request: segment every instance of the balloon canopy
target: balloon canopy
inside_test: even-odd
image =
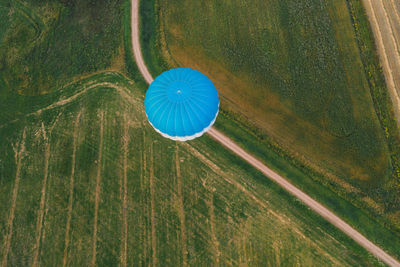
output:
[[[146,93],[145,100],[145,111],[149,121],[156,131],[165,137],[175,140],[184,141],[190,140],[200,136],[208,130],[214,123],[218,114],[219,106],[219,100],[217,91],[215,87],[208,77],[198,71],[188,68],[177,68],[165,72],[158,76],[151,84]]]

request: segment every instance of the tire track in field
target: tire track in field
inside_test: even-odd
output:
[[[65,236],[63,263],[63,267],[67,265],[68,252],[69,244],[69,235],[71,222],[73,203],[74,184],[75,166],[76,156],[77,144],[78,130],[79,122],[81,114],[81,111],[77,114],[74,125],[73,140],[73,148],[72,159],[71,168],[70,183],[69,198],[68,209],[67,220]]]
[[[40,201],[39,212],[37,219],[36,230],[36,236],[35,251],[34,253],[32,267],[36,267],[38,263],[38,259],[40,248],[40,242],[42,234],[43,221],[44,217],[44,209],[46,197],[46,192],[48,176],[49,163],[50,153],[50,145],[49,138],[47,137],[45,128],[43,122],[42,125],[42,130],[44,141],[45,148],[45,152],[44,159],[45,157],[44,175],[41,193],[41,197]]]
[[[233,180],[227,177],[229,176],[224,172],[213,162],[207,158],[200,152],[192,146],[187,143],[182,143],[182,145],[190,151],[191,151],[194,156],[195,156],[213,171],[227,182],[233,185],[256,202],[259,205],[265,209],[269,210],[270,211],[267,206],[263,201],[259,199],[242,185],[236,181]],[[280,216],[272,211],[271,211],[273,214],[283,222],[284,222],[284,219]]]
[[[99,151],[98,162],[96,180],[95,202],[94,224],[93,229],[93,238],[92,251],[92,255],[91,266],[95,266],[96,262],[96,257],[97,239],[98,217],[98,209],[100,197],[100,193],[101,171],[102,156],[103,138],[103,129],[104,117],[103,110],[100,114],[100,132]]]
[[[179,157],[179,147],[180,146],[176,145],[175,154],[176,169],[177,181],[178,198],[179,204],[179,210],[180,226],[182,249],[182,254],[183,266],[187,266],[187,255],[188,253],[186,243],[186,234],[185,221],[185,217],[183,199],[183,198],[181,175]]]
[[[109,82],[101,82],[87,87],[79,92],[67,98],[63,99],[60,100],[46,107],[40,109],[27,115],[27,116],[40,114],[44,111],[52,109],[63,106],[70,103],[79,98],[79,96],[83,95],[89,91],[90,90],[99,87],[105,87],[114,89],[120,94],[122,98],[127,100],[132,104],[141,104],[138,100],[133,97],[131,93],[126,87],[121,87]]]
[[[382,66],[385,74],[387,85],[393,100],[395,108],[394,109],[396,116],[398,119],[398,124],[400,127],[400,97],[398,92],[397,92],[392,70],[390,66],[387,50],[383,40],[383,37],[374,8],[372,4],[371,0],[363,0],[368,16],[370,20],[371,26],[374,32],[376,44],[379,52]],[[391,27],[387,28],[391,31]],[[385,14],[387,12],[384,10]],[[393,32],[392,35],[393,40]]]
[[[154,180],[154,169],[153,146],[153,142],[150,146],[150,185],[151,205],[151,222],[152,242],[152,260],[153,266],[157,266],[157,253],[156,248],[157,244],[156,233],[155,209],[155,202],[154,197],[155,199]]]
[[[382,9],[385,16],[385,20],[388,26],[389,31],[390,29],[390,34],[393,45],[395,49],[395,56],[397,59],[397,63],[400,63],[400,56],[398,44],[396,41],[395,36],[395,31],[393,23],[391,23],[392,20],[390,15],[387,12],[387,7],[385,7],[385,4],[382,4]],[[393,10],[395,16],[397,20],[399,16],[396,11],[393,0],[391,2]]]
[[[143,138],[141,154],[141,177],[140,184],[141,194],[140,203],[142,208],[143,206],[143,212],[144,216],[141,217],[141,225],[144,225],[143,230],[141,234],[141,237],[143,241],[143,260],[142,265],[149,265],[146,261],[147,258],[148,260],[148,249],[150,241],[149,240],[149,236],[147,224],[147,219],[145,219],[150,217],[147,204],[146,191],[147,186],[146,185],[147,172],[146,145],[146,133],[147,132],[143,131]]]
[[[43,224],[43,228],[41,240],[41,244],[43,244],[45,241],[47,225],[47,220],[46,220],[49,208],[49,197],[47,197],[45,202],[44,211]],[[62,113],[60,111],[57,116],[53,123],[49,129],[48,131],[50,136],[52,132],[60,117]],[[51,178],[52,177],[48,178],[51,179]],[[47,182],[50,183],[50,182],[51,181]],[[50,194],[49,192],[48,194]]]
[[[395,0],[390,0],[393,11],[394,16],[396,21],[398,25],[399,27],[400,25],[400,17],[399,13],[400,11],[397,7],[394,1]]]
[[[209,199],[205,201],[206,204],[208,208],[208,212],[210,221],[210,230],[211,238],[213,249],[215,260],[216,265],[219,265],[221,252],[220,253],[219,242],[216,233],[216,229],[214,203],[214,192],[216,189],[211,186],[207,186],[206,184],[206,180],[203,180],[203,186],[209,193]]]
[[[7,260],[12,238],[13,228],[13,222],[15,214],[16,202],[18,194],[18,190],[19,186],[20,178],[21,165],[22,157],[25,151],[26,127],[23,132],[22,139],[18,144],[17,142],[17,147],[14,147],[15,159],[16,165],[16,169],[15,182],[13,190],[10,212],[7,225],[8,231],[5,238],[3,247],[4,247],[2,262],[1,266],[4,267],[7,265]]]
[[[123,143],[123,191],[122,208],[123,224],[123,228],[121,232],[121,253],[120,257],[121,259],[121,266],[126,267],[127,265],[127,237],[128,233],[127,212],[127,168],[128,144],[130,139],[129,138],[128,129],[129,131],[129,124],[128,126],[126,115],[125,116],[124,130]]]

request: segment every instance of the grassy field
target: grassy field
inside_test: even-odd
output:
[[[117,47],[122,48],[122,33],[120,28],[122,16],[122,0],[112,1],[102,0],[94,2],[89,0],[77,1],[42,1],[3,0],[0,4],[1,23],[0,34],[1,45],[0,50],[0,84],[4,84],[8,90],[1,92],[4,96],[8,91],[16,92],[26,95],[37,95],[53,91],[67,82],[73,81],[77,76],[91,73],[105,69],[121,70],[123,66],[123,57],[121,49],[114,49]]]
[[[400,234],[399,137],[384,82],[368,27],[368,22],[358,0],[350,1],[254,1],[251,5],[244,1],[208,1],[206,5],[181,1],[146,1],[141,8],[143,26],[149,21],[149,26],[143,28],[142,39],[146,60],[155,76],[166,68],[178,66],[193,67],[207,74],[217,86],[221,97],[222,107],[226,122],[233,121],[242,127],[228,127],[217,121],[216,127],[224,131],[249,150],[270,164],[277,158],[284,158],[287,162],[280,166],[279,172],[296,165],[308,177],[303,179],[295,175],[288,177],[304,190],[329,206],[329,200],[321,191],[321,187],[306,187],[312,181],[348,200],[387,227]],[[239,128],[250,128],[239,132]],[[276,155],[271,157],[271,149]],[[251,131],[245,136],[239,135]]]
[[[0,185],[1,196],[0,237],[2,262],[13,266],[30,265],[59,266],[63,263],[74,266],[89,265],[92,261],[99,265],[152,265],[208,265],[215,263],[237,265],[241,263],[260,265],[310,265],[321,264],[325,266],[377,264],[372,257],[303,206],[256,173],[232,161],[224,149],[212,149],[216,145],[207,138],[189,143],[177,143],[163,139],[148,125],[143,108],[143,95],[132,81],[117,73],[110,72],[94,75],[69,86],[53,96],[49,103],[33,103],[30,110],[13,122],[1,121],[1,152]]]
[[[300,265],[347,266],[356,265],[371,266],[380,264],[368,253],[252,168],[205,136],[190,143],[176,143],[160,137],[148,124],[143,109],[144,86],[140,78],[134,80],[129,77],[138,77],[129,54],[129,0],[116,7],[122,13],[117,31],[124,37],[123,47],[119,44],[109,48],[110,54],[117,54],[122,50],[128,61],[122,61],[121,71],[111,71],[100,58],[98,67],[92,75],[88,69],[53,77],[56,84],[48,94],[34,83],[27,83],[26,92],[41,92],[39,96],[22,96],[3,82],[0,86],[1,97],[0,130],[0,226],[0,266],[21,266],[31,265],[54,266],[84,266],[95,264],[101,266],[164,265],[230,265],[287,266]],[[1,6],[0,21],[6,22],[12,6]],[[85,53],[80,50],[95,51],[97,42],[90,40],[87,48],[78,47],[74,54]],[[67,35],[48,40],[49,50],[56,43],[63,43]],[[118,11],[105,6],[101,13],[114,14]],[[47,71],[48,65],[35,66],[35,71]],[[4,49],[8,33],[6,29],[1,44]],[[63,6],[63,12],[70,14],[71,6]],[[89,9],[84,9],[80,15],[84,18]],[[104,30],[101,25],[96,25],[100,33]],[[38,1],[23,4],[29,7]],[[395,237],[392,245],[400,244]],[[85,24],[78,24],[81,31]],[[21,68],[18,61],[14,68]],[[50,27],[49,32],[58,31]]]

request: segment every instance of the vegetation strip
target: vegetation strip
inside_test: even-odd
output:
[[[38,258],[40,249],[40,241],[42,233],[43,220],[44,216],[44,209],[46,197],[46,191],[48,176],[49,163],[50,153],[50,143],[49,139],[46,135],[46,131],[43,122],[42,125],[42,132],[44,140],[45,146],[45,151],[44,160],[45,158],[44,175],[42,187],[40,203],[39,212],[37,220],[36,229],[36,238],[35,251],[34,253],[32,266],[34,267],[37,266],[38,262]],[[51,134],[50,131],[49,134]]]
[[[73,150],[72,154],[71,171],[70,179],[69,198],[68,207],[67,222],[66,226],[65,235],[63,263],[63,267],[67,265],[68,254],[69,242],[70,230],[72,214],[74,191],[74,186],[75,166],[77,145],[78,131],[79,121],[81,114],[81,110],[76,117],[74,125],[73,140]]]
[[[129,124],[127,123],[127,119],[125,114],[124,127],[124,134],[122,142],[123,142],[123,190],[122,209],[123,221],[123,225],[121,233],[121,262],[122,266],[127,266],[127,239],[128,234],[127,211],[127,171],[128,165],[127,160],[128,152],[129,136],[128,132],[129,128]]]
[[[2,267],[7,267],[7,260],[11,242],[13,231],[13,223],[17,197],[18,195],[18,189],[20,180],[20,176],[22,157],[25,151],[26,128],[24,130],[22,135],[22,139],[14,148],[16,167],[16,171],[14,189],[13,188],[12,202],[8,222],[7,226],[8,230],[4,243],[4,248],[2,262]]]
[[[155,191],[154,184],[154,164],[153,145],[153,141],[150,146],[150,188],[151,208],[151,234],[152,254],[152,260],[153,266],[157,266],[157,249],[156,251],[157,245],[156,230],[155,209],[155,194],[154,189]]]
[[[211,186],[206,185],[207,181],[203,181],[203,186],[207,189],[209,194],[209,198],[206,202],[206,204],[208,208],[208,212],[210,219],[211,242],[213,249],[213,251],[216,265],[218,265],[220,261],[220,257],[221,253],[219,248],[219,244],[216,233],[216,228],[214,206],[214,193],[215,189]]]
[[[182,251],[183,266],[187,266],[187,252],[188,254],[186,243],[186,237],[185,220],[185,216],[183,200],[182,184],[179,157],[179,147],[180,146],[176,145],[175,156],[176,169],[177,181],[178,198],[179,204],[179,209],[180,227],[181,237]]]
[[[97,164],[98,164],[97,170],[96,181],[95,202],[94,221],[93,231],[92,256],[91,265],[94,266],[96,265],[96,255],[97,239],[98,217],[98,210],[100,198],[100,192],[101,188],[100,184],[101,180],[102,155],[103,141],[103,125],[104,115],[102,110],[100,113],[100,132],[99,151],[98,160]]]
[[[391,208],[398,204],[398,200],[400,175],[400,130],[399,132],[400,119],[396,120],[396,116],[400,111],[400,99],[397,94],[392,74],[389,63],[389,59],[383,42],[383,38],[372,3],[368,0],[347,0],[349,11],[352,16],[352,21],[357,39],[361,56],[370,87],[370,92],[372,97],[376,112],[380,121],[381,126],[384,131],[390,152],[391,162],[393,172],[392,177],[397,177],[396,186],[392,192],[385,192],[389,199],[394,199],[387,205]],[[387,74],[386,80],[382,71],[379,58],[377,54],[377,48],[381,50],[380,52],[384,67]],[[370,11],[369,21],[365,13],[366,11]],[[392,93],[395,97],[392,102],[390,96]],[[376,30],[370,30],[372,26]],[[376,38],[373,35],[373,31],[375,32]],[[376,39],[376,44],[372,41]],[[381,4],[381,2],[375,2]]]

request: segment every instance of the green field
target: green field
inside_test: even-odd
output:
[[[167,141],[154,132],[147,122],[142,105],[143,97],[133,82],[120,74],[111,72],[95,75],[67,87],[58,94],[54,94],[51,102],[32,105],[32,109],[14,122],[1,122],[1,147],[5,148],[1,157],[1,195],[0,237],[2,262],[13,266],[30,265],[36,262],[44,266],[58,266],[64,262],[73,266],[89,265],[93,259],[93,249],[95,244],[96,263],[101,266],[122,263],[141,265],[155,264],[175,266],[185,262],[191,265],[230,264],[251,263],[257,265],[336,265],[374,264],[373,258],[311,212],[266,180],[230,160],[229,153],[212,149],[216,145],[207,138],[186,144]]]
[[[178,66],[191,67],[206,73],[214,82],[221,96],[222,112],[228,121],[234,121],[244,129],[240,132],[237,127],[228,127],[217,121],[216,127],[224,131],[251,152],[255,153],[269,163],[276,161],[276,156],[271,156],[271,150],[288,161],[277,169],[283,171],[288,168],[288,162],[307,174],[308,178],[288,177],[297,185],[329,206],[330,201],[318,186],[310,188],[306,185],[313,181],[353,203],[386,226],[400,234],[400,186],[399,181],[400,137],[396,126],[378,60],[375,53],[367,19],[358,0],[322,1],[318,0],[296,1],[288,0],[254,1],[250,4],[245,1],[207,1],[207,3],[182,1],[155,1],[144,2],[141,9],[143,29],[142,40],[144,55],[152,73],[156,75],[165,69]]]
[[[43,1],[2,0],[0,7],[1,20],[0,37],[1,42],[0,49],[0,83],[9,90],[0,92],[4,95],[9,91],[27,95],[36,95],[53,91],[57,88],[61,88],[65,83],[73,81],[75,76],[82,75],[106,69],[120,70],[123,63],[123,58],[121,54],[121,49],[122,34],[120,26],[122,17],[122,0],[112,1],[102,0],[94,2],[89,0],[79,1]]]
[[[32,66],[22,60],[2,65],[0,89],[0,224],[0,265],[19,266],[33,265],[52,266],[86,266],[92,263],[102,266],[158,265],[162,266],[193,265],[207,266],[212,265],[292,266],[296,265],[349,266],[353,265],[372,266],[381,264],[367,252],[245,163],[205,136],[189,143],[177,143],[161,138],[148,124],[144,113],[143,102],[145,87],[132,62],[129,43],[129,1],[125,1],[119,6],[99,5],[96,12],[109,15],[116,24],[116,31],[107,31],[108,24],[91,23],[101,34],[102,41],[115,38],[121,41],[107,47],[108,55],[124,55],[117,65],[98,56],[92,59],[94,68],[76,66],[87,62],[76,57],[76,65],[68,65],[41,87],[40,83],[28,82],[22,92],[8,85],[15,71],[26,66],[34,73],[46,73],[52,69],[46,63]],[[0,32],[2,49],[11,49],[7,42],[15,32],[10,30],[20,17],[14,14],[14,5],[0,5]],[[87,43],[81,43],[73,50],[63,51],[66,57],[59,57],[54,64],[61,64],[65,59],[96,51],[98,43],[91,34]],[[81,37],[55,33],[60,29],[54,24],[50,24],[48,31],[56,35],[46,38],[49,51],[73,38]],[[60,7],[61,13],[72,14],[76,7],[92,1],[64,2],[69,4],[53,1],[48,6]],[[40,1],[20,2],[33,17],[54,16],[34,8]],[[72,31],[83,32],[86,24],[79,23],[65,27]],[[41,43],[35,43],[32,49],[31,56],[41,59],[40,52]],[[80,9],[79,16],[84,17],[92,15],[93,9]],[[400,242],[395,238],[389,251],[398,254],[396,247]],[[121,18],[113,18],[114,14],[121,14]]]

